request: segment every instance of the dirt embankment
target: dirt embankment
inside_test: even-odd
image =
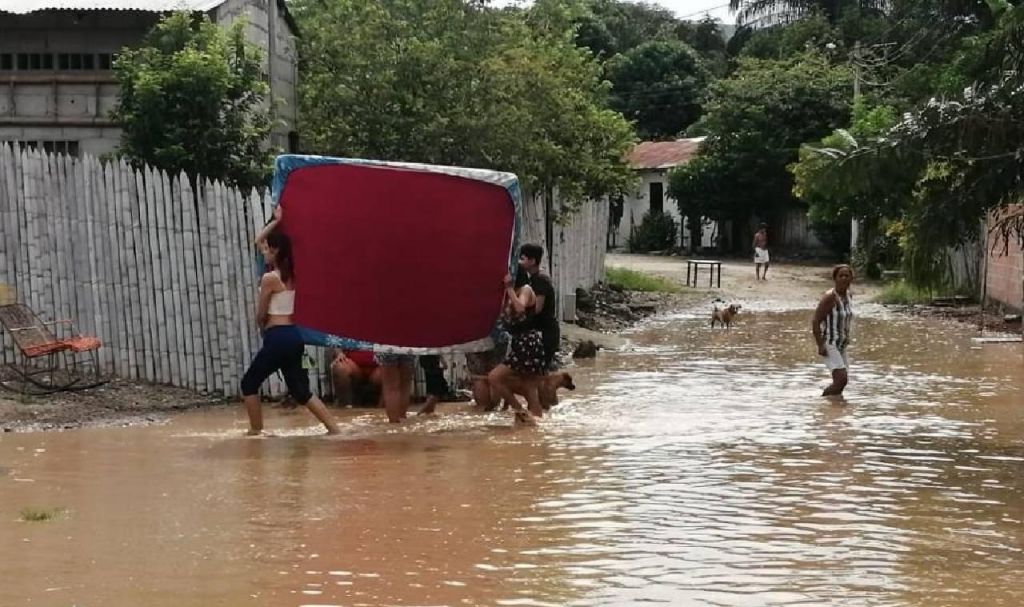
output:
[[[113,426],[152,423],[166,419],[171,414],[200,407],[227,403],[223,398],[204,396],[189,390],[165,386],[116,380],[98,387],[75,392],[63,392],[41,396],[22,396],[8,392],[0,393],[0,429],[4,432],[72,429],[87,426]]]

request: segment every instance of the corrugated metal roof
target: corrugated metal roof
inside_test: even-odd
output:
[[[642,142],[636,145],[629,154],[628,162],[632,169],[659,169],[670,168],[684,164],[695,156],[704,137],[670,141]]]
[[[209,11],[222,4],[227,0],[3,0],[0,4],[0,12],[23,14],[46,10],[131,10],[151,12],[166,12],[178,10]]]

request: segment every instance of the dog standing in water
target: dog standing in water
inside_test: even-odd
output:
[[[712,328],[716,327],[716,323],[721,323],[726,329],[731,328],[731,323],[733,319],[739,312],[741,305],[737,304],[731,304],[724,308],[719,308],[718,303],[715,303],[713,309],[710,323]]]
[[[562,371],[547,374],[540,379],[541,387],[548,389],[551,394],[557,394],[557,389],[562,388],[571,391],[575,390],[575,384],[571,375],[567,372]],[[523,387],[513,382],[511,388],[514,395],[521,395],[525,391]],[[505,402],[502,407],[502,410],[507,410],[509,403]],[[551,406],[557,405],[557,395],[555,401]],[[545,406],[545,409],[550,409],[550,406]]]

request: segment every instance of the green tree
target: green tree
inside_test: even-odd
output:
[[[885,229],[887,222],[898,221],[912,197],[915,183],[915,168],[919,164],[862,162],[858,168],[843,165],[838,161],[861,149],[862,142],[883,134],[898,122],[896,111],[889,106],[870,107],[863,97],[854,103],[852,127],[836,130],[816,144],[801,145],[798,162],[789,166],[795,180],[793,193],[808,206],[808,216],[812,227],[837,254],[848,253],[850,220],[856,219],[861,222],[859,254],[855,261],[859,270],[872,277],[878,277],[879,264],[897,265],[900,260],[899,250],[894,250],[890,230]]]
[[[700,55],[709,71],[716,77],[724,77],[728,69],[728,59],[727,44],[718,21],[706,16],[696,23],[688,22],[680,22],[676,29],[676,33],[679,39],[693,48]]]
[[[814,14],[784,27],[779,27],[753,30],[749,40],[744,44],[740,53],[743,56],[764,59],[783,59],[804,53],[809,49],[824,50],[828,44],[835,45],[839,40],[839,34],[823,15]]]
[[[590,53],[574,44],[572,27],[547,3],[541,3],[536,12],[491,9],[483,4],[451,0],[424,2],[412,0],[306,0],[295,4],[295,13],[302,26],[301,57],[304,75],[300,91],[306,151],[347,156],[484,167],[516,172],[529,191],[558,189],[561,199],[571,201],[623,191],[634,179],[623,158],[635,139],[629,124],[618,114],[606,108],[608,87],[601,77],[601,66]]]
[[[735,230],[753,215],[770,219],[803,204],[794,198],[792,174],[786,168],[796,160],[799,146],[805,142],[819,139],[848,121],[852,75],[847,67],[833,65],[819,53],[807,54],[782,61],[742,59],[736,72],[731,77],[713,83],[704,115],[697,127],[708,136],[694,160],[670,173],[668,193],[678,201],[681,215],[691,218],[690,225],[697,226],[701,216],[721,221],[732,220]],[[745,246],[746,235],[736,233],[732,242]]]
[[[135,163],[146,163],[169,172],[220,179],[242,187],[264,185],[270,169],[271,155],[266,146],[271,127],[271,115],[266,99],[269,90],[263,73],[260,50],[244,41],[244,23],[238,22],[227,31],[212,23],[205,15],[197,16],[187,12],[176,12],[162,19],[138,48],[123,50],[113,66],[120,88],[120,97],[113,115],[123,130],[118,153]]]
[[[1021,178],[1024,173],[1024,98],[1019,91],[1024,89],[1024,9],[999,0],[992,0],[989,20],[977,20],[977,30],[967,31],[949,46],[954,50],[937,63],[939,78],[931,79],[933,89],[973,80],[977,81],[954,98],[931,98],[896,122],[895,111],[856,133],[838,132],[818,145],[805,147],[794,169],[798,194],[811,203],[811,212],[834,216],[845,212],[865,220],[888,219],[898,224],[907,278],[919,285],[937,285],[946,278],[946,250],[977,237],[979,223],[989,212],[1004,219],[997,230],[1004,243],[1024,237],[1024,214],[1012,211],[1024,195]],[[864,118],[879,114],[866,113],[858,120],[856,111],[854,125],[865,124]]]
[[[642,44],[608,61],[606,71],[612,85],[611,106],[636,123],[637,133],[643,138],[665,138],[674,137],[699,118],[701,108],[700,101],[710,79],[710,75],[693,49],[679,41],[659,40]]]
[[[671,12],[666,9],[647,2],[629,2],[621,0],[587,0],[586,11],[577,18],[575,39],[577,44],[589,48],[598,58],[607,59],[655,39],[678,39],[676,30],[680,23]]]
[[[809,205],[809,216],[812,221],[825,223],[848,219],[875,220],[898,217],[910,196],[914,179],[913,172],[919,163],[909,167],[905,164],[880,166],[871,166],[869,170],[853,170],[837,161],[861,149],[861,142],[883,135],[897,123],[898,118],[894,108],[887,106],[869,107],[862,98],[854,104],[851,129],[838,129],[815,144],[805,144],[800,148],[798,161],[788,167],[795,177],[793,194]]]

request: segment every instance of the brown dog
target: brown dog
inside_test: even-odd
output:
[[[567,372],[553,372],[545,376],[541,381],[541,385],[539,391],[541,395],[542,405],[545,411],[558,404],[557,391],[560,387],[570,391],[575,391],[575,385],[572,376]],[[544,396],[546,394],[554,397],[553,402],[544,402]]]
[[[557,404],[557,391],[560,387],[571,391],[575,390],[575,385],[572,376],[567,372],[552,372],[540,378],[541,384],[538,388],[538,393],[545,393],[545,387],[547,394],[556,394],[555,402],[549,403],[541,402],[542,406],[546,410]],[[518,379],[513,379],[510,387],[514,394],[524,396],[524,389]],[[502,410],[507,410],[509,403],[503,403]]]
[[[711,321],[711,327],[714,328],[719,321],[726,329],[731,328],[731,323],[733,319],[738,313],[741,307],[739,304],[731,304],[727,307],[723,308],[719,308],[717,304],[715,304],[712,312]]]

